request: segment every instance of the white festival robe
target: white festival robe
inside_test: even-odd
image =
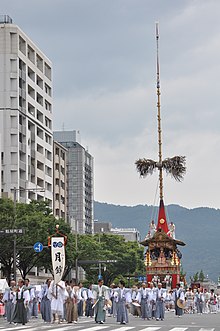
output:
[[[50,285],[48,292],[48,297],[51,301],[51,310],[52,314],[58,314],[58,316],[63,316],[63,307],[64,303],[68,296],[68,293],[65,287],[65,283],[64,281],[60,281],[58,284],[61,286],[57,286],[54,282],[54,280],[53,280]]]

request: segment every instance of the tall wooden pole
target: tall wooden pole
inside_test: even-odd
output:
[[[163,182],[162,163],[162,138],[161,131],[162,133],[161,126],[161,120],[160,101],[160,84],[159,57],[159,23],[156,23],[156,35],[157,55],[157,108],[158,112],[157,116],[158,122],[158,138],[159,154],[158,152],[159,160],[158,168],[159,170],[159,182],[160,200],[164,199],[163,198]]]

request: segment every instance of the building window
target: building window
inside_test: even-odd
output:
[[[37,136],[41,138],[42,140],[44,135],[43,133],[43,130],[38,127],[37,128]]]
[[[34,65],[35,63],[35,52],[33,48],[29,45],[28,46],[28,58]]]
[[[65,174],[65,168],[61,166],[61,172],[64,176]]]
[[[23,73],[26,73],[26,65],[20,58],[19,60],[19,68],[21,72],[19,72],[19,76],[23,78],[22,75],[23,77]]]
[[[25,56],[26,54],[26,43],[24,39],[20,36],[19,37],[19,49]]]
[[[52,124],[51,120],[46,117],[45,118],[45,122],[46,128],[47,126],[50,130],[52,128]]]
[[[43,122],[43,113],[38,110],[37,111],[37,118],[42,124]]]
[[[44,164],[42,162],[38,161],[37,162],[37,168],[40,170],[44,171]]]
[[[46,149],[45,150],[45,155],[48,160],[52,161],[52,153]]]
[[[37,75],[37,84],[42,90],[43,88],[43,82],[42,78]]]
[[[38,144],[37,145],[37,151],[42,154],[43,154],[44,150],[43,146],[42,146]]]
[[[43,105],[43,96],[38,93],[37,94],[37,101],[42,107]]]
[[[35,73],[29,66],[28,68],[28,76],[34,83],[35,81]]]
[[[28,103],[28,110],[29,114],[32,114],[30,115],[35,116],[35,108],[32,104]]]
[[[52,139],[50,135],[49,137],[49,135],[45,133],[45,141],[49,144],[51,145],[52,143]]]
[[[46,77],[50,80],[51,80],[51,66],[50,68],[49,64],[45,63],[45,70],[44,68],[45,73],[44,71]]]
[[[37,178],[37,185],[43,188],[44,188],[44,183],[43,179],[42,179],[38,177]]]
[[[52,190],[52,185],[50,183],[46,182],[46,190],[47,190],[51,192]]]
[[[22,143],[23,141],[23,137],[22,133],[19,133],[19,142]]]
[[[45,83],[45,91],[50,97],[51,95],[51,87]]]
[[[51,177],[52,177],[52,169],[50,167],[46,166],[45,168],[46,172],[46,176],[47,175]]]
[[[36,64],[38,69],[42,72],[43,72],[43,60],[37,53],[36,60]]]
[[[51,104],[49,102],[45,100],[45,109],[51,112]]]
[[[34,100],[35,98],[35,91],[29,84],[28,87],[28,95],[30,95]]]
[[[61,159],[65,161],[65,154],[62,150],[61,153]]]
[[[19,115],[19,124],[22,125],[23,123],[23,119],[22,115]]]

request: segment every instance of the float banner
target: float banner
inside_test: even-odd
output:
[[[52,237],[51,240],[51,255],[53,271],[54,277],[54,281],[56,285],[62,278],[64,272],[65,264],[65,252],[64,237]]]

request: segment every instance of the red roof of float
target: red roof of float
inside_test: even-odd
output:
[[[166,233],[169,231],[167,223],[165,209],[163,199],[161,199],[160,202],[158,217],[157,230],[157,232],[160,228],[161,229]]]

